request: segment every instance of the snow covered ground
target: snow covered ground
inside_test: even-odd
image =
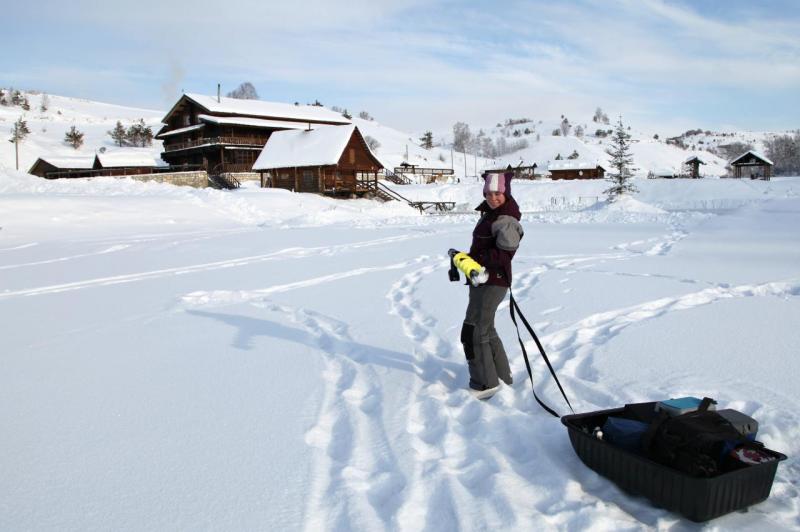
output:
[[[696,530],[698,526],[631,496],[584,466],[573,452],[564,427],[535,404],[505,303],[496,324],[512,359],[514,383],[486,403],[472,400],[466,390],[467,373],[458,338],[466,302],[466,288],[447,281],[446,249],[468,247],[480,184],[396,187],[409,198],[455,200],[462,215],[424,216],[405,206],[362,200],[345,201],[251,187],[228,193],[110,179],[47,181],[0,169],[0,320],[3,332],[0,369],[0,530],[144,529],[377,530]],[[797,386],[800,302],[800,177],[764,182],[721,180],[637,181],[641,193],[612,207],[598,202],[605,182],[514,182],[526,234],[515,262],[514,296],[537,329],[577,412],[683,395],[708,395],[759,420],[761,441],[790,457],[780,465],[770,499],[744,513],[734,513],[700,527],[711,530],[797,530],[800,526],[800,391]],[[566,409],[540,360],[533,361],[537,390],[563,414]]]

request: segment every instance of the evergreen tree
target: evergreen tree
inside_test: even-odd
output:
[[[433,133],[430,131],[426,131],[419,139],[421,143],[420,146],[429,151],[433,146]]]
[[[125,128],[120,121],[117,121],[116,126],[111,130],[107,132],[118,146],[120,147],[124,146],[127,141],[127,132]]]
[[[350,119],[352,119],[352,115],[350,114],[346,108],[345,108],[342,113],[343,117],[344,117],[349,120]]]
[[[626,193],[633,193],[638,191],[634,185],[630,182],[631,178],[630,166],[633,162],[633,158],[630,152],[630,142],[631,135],[627,133],[620,116],[618,123],[613,132],[611,139],[611,146],[606,152],[611,158],[611,166],[615,172],[609,172],[609,179],[613,185],[603,192],[608,195],[608,200],[613,202],[620,196]]]
[[[43,93],[41,98],[40,107],[40,111],[44,113],[45,112],[49,109],[50,103],[49,96],[45,93]]]
[[[153,135],[152,129],[145,124],[144,120],[140,118],[139,120],[129,127],[126,133],[126,139],[131,145],[143,147],[152,145]]]
[[[0,105],[5,106],[9,106],[8,95],[9,94],[7,90],[0,88]]]
[[[30,111],[30,104],[28,99],[27,96],[23,96],[22,100],[20,104],[21,108],[26,111]]]
[[[25,120],[21,116],[14,124],[12,128],[12,136],[10,142],[14,143],[21,142],[26,138],[30,131]]]
[[[15,106],[19,106],[22,104],[23,98],[22,93],[18,90],[13,90],[11,93],[11,104]]]
[[[84,133],[77,130],[73,124],[70,129],[65,135],[64,142],[72,147],[77,150],[83,145],[84,141]]]

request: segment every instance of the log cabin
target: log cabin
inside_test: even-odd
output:
[[[227,173],[250,172],[253,164],[270,136],[274,131],[307,129],[320,125],[345,125],[351,122],[339,113],[317,106],[217,97],[185,93],[161,121],[165,124],[155,136],[163,142],[162,159],[172,166],[185,165],[205,170],[211,175]]]
[[[606,171],[599,163],[576,160],[560,160],[549,163],[548,169],[551,179],[555,180],[562,179],[603,179]]]
[[[358,128],[353,124],[341,126],[321,126],[311,130],[285,130],[272,133],[252,168],[254,172],[261,173],[261,187],[282,188],[302,192],[313,192],[337,196],[361,196],[378,191],[377,174],[384,167],[371,151]]]
[[[733,173],[732,177],[737,178],[748,177],[751,179],[757,179],[770,180],[774,163],[758,152],[750,150],[745,153],[732,160],[730,163]]]

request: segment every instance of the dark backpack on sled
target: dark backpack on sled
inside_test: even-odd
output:
[[[699,410],[673,417],[663,414],[652,423],[643,439],[644,452],[653,460],[681,471],[695,477],[713,477],[734,466],[728,454],[733,448],[745,445],[749,447],[756,445],[745,437],[726,419],[713,410]]]

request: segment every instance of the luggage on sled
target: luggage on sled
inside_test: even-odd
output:
[[[681,398],[689,401],[676,400],[630,404],[620,408],[562,416],[562,423],[567,427],[571,443],[577,455],[587,466],[618,484],[626,492],[648,498],[657,506],[676,512],[693,521],[702,522],[764,501],[769,495],[779,462],[786,459],[785,455],[766,448],[755,440],[758,424],[752,418],[734,410],[726,409],[716,412],[710,399]]]

